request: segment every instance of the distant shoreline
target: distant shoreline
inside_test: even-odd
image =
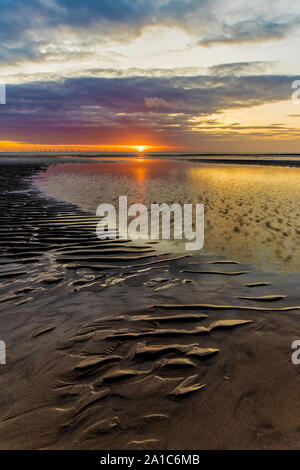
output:
[[[119,160],[132,158],[149,159],[177,160],[191,161],[200,163],[253,165],[278,166],[285,166],[296,167],[300,166],[300,154],[217,154],[173,153],[97,153],[71,153],[67,152],[63,153],[46,152],[42,153],[38,152],[15,152],[1,153],[0,151],[0,159],[5,158],[40,158],[63,159],[68,158],[73,159],[109,159],[113,160],[117,158]]]

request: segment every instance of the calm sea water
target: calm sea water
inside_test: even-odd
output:
[[[82,209],[95,214],[98,205],[104,202],[117,205],[119,195],[127,195],[129,203],[142,203],[148,206],[152,203],[203,203],[205,207],[205,245],[202,253],[216,254],[256,265],[260,269],[272,272],[288,271],[300,272],[300,262],[299,238],[300,232],[300,168],[290,167],[231,164],[207,164],[198,162],[137,157],[110,161],[97,160],[77,163],[57,163],[35,177],[34,183],[41,191],[56,199],[74,203]],[[159,249],[182,250],[182,244],[177,245],[172,242],[163,242]]]

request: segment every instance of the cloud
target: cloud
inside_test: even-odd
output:
[[[175,109],[178,107],[176,103],[173,103],[169,102],[163,98],[153,97],[147,97],[149,98],[145,98],[145,106],[148,108],[156,109],[160,108],[167,109]]]
[[[212,115],[218,114],[230,109],[239,109],[289,99],[291,91],[290,86],[295,77],[274,75],[224,76],[201,75],[189,77],[137,77],[115,78],[85,77],[68,79],[64,81],[37,82],[7,86],[7,104],[0,107],[0,139],[44,143],[114,143],[128,140],[128,135],[149,136],[154,139],[162,140],[168,144],[173,141],[187,141],[196,128],[195,120],[201,118],[205,121]],[[211,128],[216,125],[211,121]]]
[[[238,44],[250,42],[261,42],[273,40],[280,40],[287,36],[287,34],[293,31],[300,23],[300,14],[295,18],[290,18],[284,22],[270,21],[265,21],[260,18],[256,18],[253,20],[247,20],[232,24],[221,23],[219,26],[219,31],[204,37],[197,41],[197,45],[202,46],[209,46],[221,44]]]
[[[238,76],[246,75],[261,74],[272,68],[275,64],[271,62],[265,61],[255,61],[251,62],[241,62],[221,64],[209,67],[208,71],[212,75],[224,76],[225,75],[233,75]]]
[[[238,44],[248,42],[284,38],[300,24],[300,4],[296,2],[292,4],[284,0],[254,0],[250,3],[246,0],[240,0],[238,7],[235,0],[161,0],[27,0],[0,0],[0,62],[5,63],[15,63],[23,59],[36,60],[52,60],[54,55],[60,55],[66,60],[77,54],[83,56],[90,53],[100,45],[104,50],[111,41],[124,44],[139,36],[147,28],[154,26],[170,28],[179,28],[191,37],[194,44],[204,46],[220,44]]]
[[[228,76],[235,76],[237,77],[251,75],[259,75],[268,71],[274,67],[274,63],[266,61],[254,61],[252,62],[239,62],[224,64],[220,64],[209,67],[191,67],[159,68],[140,68],[136,67],[124,68],[94,68],[84,70],[84,77],[107,78],[139,78],[144,77],[155,78],[194,77],[202,75],[219,76],[217,77]],[[73,70],[51,73],[41,72],[43,73],[12,74],[6,77],[6,84],[23,84],[31,82],[49,82],[53,81],[57,82],[71,78],[81,78],[83,74],[82,70]]]

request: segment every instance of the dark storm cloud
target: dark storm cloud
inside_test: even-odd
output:
[[[201,118],[205,121],[209,115],[230,109],[248,107],[290,98],[292,77],[288,76],[249,76],[239,77],[226,75],[222,76],[201,75],[193,77],[183,77],[161,78],[157,77],[105,78],[75,78],[59,82],[44,82],[7,86],[7,105],[0,106],[0,139],[56,143],[78,140],[82,143],[112,142],[116,137],[118,141],[129,133],[148,133],[152,135],[159,135],[167,141],[177,134],[188,134],[194,127],[194,118]]]

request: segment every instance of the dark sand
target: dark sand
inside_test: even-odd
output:
[[[300,367],[291,363],[291,344],[299,335],[299,273],[274,274],[260,272],[254,267],[225,257],[202,255],[184,257],[156,253],[154,245],[143,248],[121,241],[99,242],[95,236],[96,217],[73,206],[44,197],[31,187],[30,176],[43,169],[41,163],[1,163],[0,290],[1,315],[0,338],[7,343],[7,364],[0,366],[0,449],[298,449],[300,440],[299,379]]]

